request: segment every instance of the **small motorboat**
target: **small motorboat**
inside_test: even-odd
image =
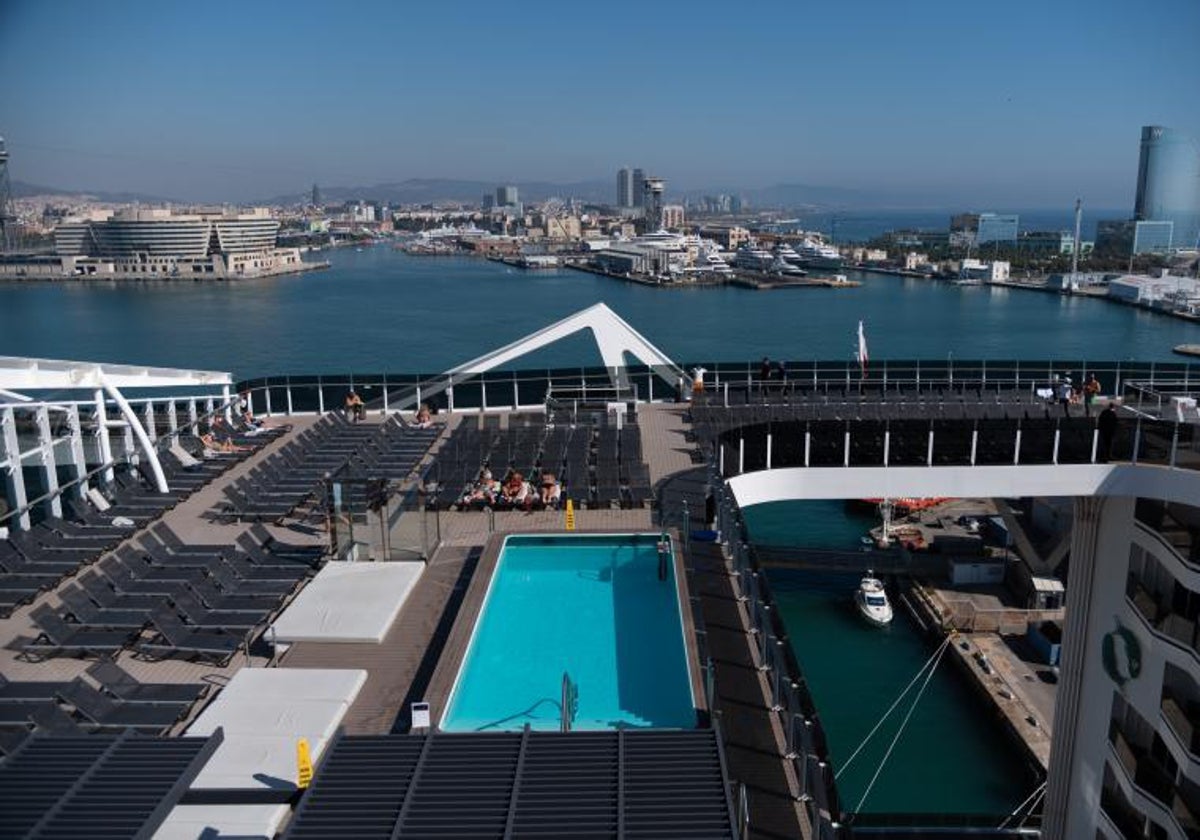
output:
[[[893,620],[893,611],[889,601],[882,581],[874,577],[872,571],[868,570],[867,575],[861,579],[859,587],[854,596],[857,607],[862,616],[870,622],[878,626],[885,626]]]

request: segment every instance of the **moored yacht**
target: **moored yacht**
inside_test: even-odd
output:
[[[735,253],[732,262],[733,267],[751,271],[766,272],[770,270],[776,259],[772,253],[760,247],[747,243],[739,247]]]
[[[796,247],[795,251],[798,256],[799,264],[805,267],[828,269],[840,269],[843,265],[843,259],[839,251],[834,247],[826,244],[815,238],[805,237]]]
[[[888,625],[893,620],[893,611],[881,580],[873,576],[872,570],[868,570],[866,576],[862,578],[854,597],[856,605],[861,615],[870,622],[878,626]]]

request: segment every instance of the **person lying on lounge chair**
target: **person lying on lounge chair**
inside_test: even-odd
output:
[[[550,508],[557,507],[561,499],[561,487],[552,473],[543,473],[540,494],[540,499],[543,506]]]

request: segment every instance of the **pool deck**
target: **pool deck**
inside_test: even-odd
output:
[[[408,732],[410,703],[447,694],[480,605],[472,594],[472,583],[488,579],[483,550],[495,533],[564,531],[563,512],[441,512],[441,542],[382,644],[297,642],[280,652],[261,642],[223,667],[173,660],[147,662],[123,651],[117,662],[140,680],[154,682],[203,682],[219,688],[243,667],[350,668],[367,670],[368,678],[342,722],[348,734]],[[722,730],[728,775],[747,787],[751,837],[775,838],[812,836],[795,798],[800,790],[784,754],[783,735],[770,708],[769,692],[727,558],[715,544],[685,543],[683,554],[690,600],[702,618],[707,649],[715,668],[715,694],[712,715]],[[704,470],[692,458],[694,446],[686,440],[685,405],[641,405],[638,422],[650,476],[669,526],[682,526],[679,513],[685,498],[693,511],[703,510]],[[296,417],[274,422],[291,424],[292,432],[269,444],[161,517],[185,541],[195,544],[231,544],[247,526],[214,523],[204,515],[222,499],[221,488],[244,474],[318,418]],[[91,661],[62,657],[34,664],[18,659],[12,644],[17,637],[37,635],[28,613],[39,604],[59,605],[53,590],[0,621],[0,673],[11,680],[69,680],[82,675]],[[576,510],[576,527],[582,531],[652,531],[661,528],[657,509]],[[326,537],[320,524],[302,521],[269,528],[275,535],[292,543],[325,544]],[[218,692],[211,690],[188,718],[193,720]],[[477,587],[479,601],[486,586]]]

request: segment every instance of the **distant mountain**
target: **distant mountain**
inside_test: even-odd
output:
[[[114,203],[133,203],[138,202],[150,204],[183,203],[169,198],[134,192],[116,192],[85,190],[69,190],[32,184],[15,179],[10,182],[14,198],[42,196],[85,197],[101,202]]]

